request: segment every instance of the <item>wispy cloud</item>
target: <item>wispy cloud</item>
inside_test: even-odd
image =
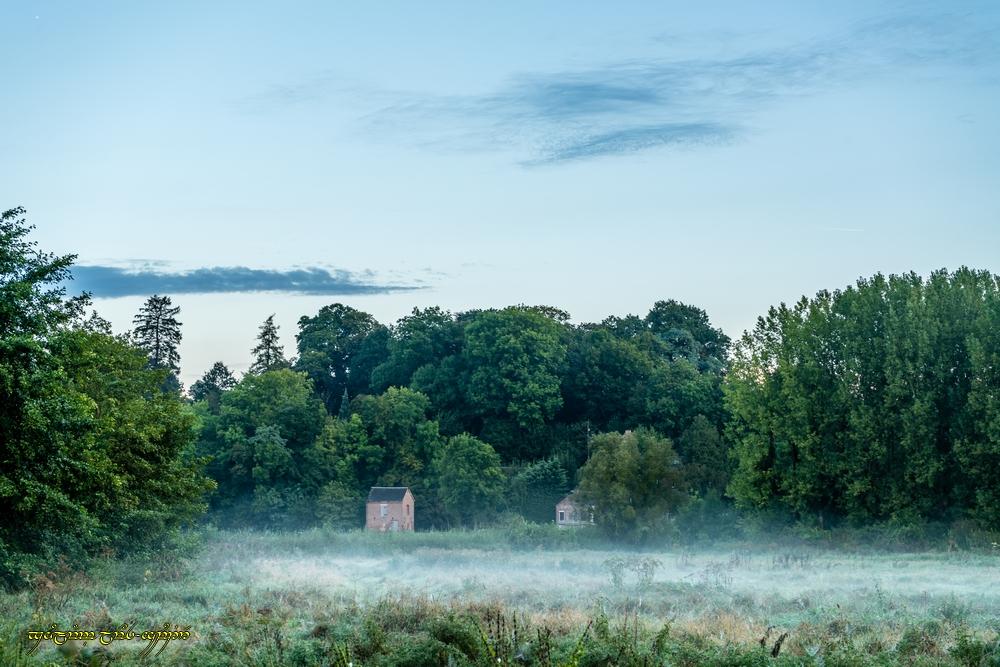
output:
[[[986,63],[995,64],[1000,49],[997,28],[972,15],[948,14],[931,16],[896,16],[858,23],[839,33],[797,43],[751,48],[747,44],[761,44],[767,36],[735,41],[740,52],[724,55],[683,58],[675,56],[629,60],[583,69],[518,74],[486,94],[441,96],[416,93],[356,92],[371,109],[361,120],[363,127],[376,138],[445,150],[513,150],[523,165],[555,164],[649,150],[728,144],[746,134],[760,111],[780,99],[816,93],[833,86],[883,76],[896,78],[918,69],[925,76],[936,68],[971,68]],[[269,103],[299,104],[322,95],[337,95],[345,91],[326,76],[296,85],[274,87],[265,95]],[[714,39],[721,48],[734,40]],[[654,37],[660,43],[679,40]]]
[[[76,266],[72,268],[74,290],[90,291],[96,297],[107,298],[155,294],[179,294],[241,292],[280,292],[313,295],[343,295],[380,294],[426,288],[419,284],[380,284],[375,281],[375,274],[369,270],[360,273],[315,267],[287,270],[254,269],[245,267],[214,267],[174,272],[144,268],[132,269],[115,266]]]
[[[569,141],[563,148],[554,148],[546,151],[536,159],[525,161],[525,165],[553,163],[571,160],[576,160],[608,154],[624,154],[637,152],[657,147],[670,146],[675,147],[726,143],[736,136],[736,128],[716,123],[669,123],[648,127],[631,127],[610,132],[582,137]]]

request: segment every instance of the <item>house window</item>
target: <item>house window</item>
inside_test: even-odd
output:
[[[410,513],[410,507],[408,504],[404,507],[406,507],[406,513],[408,517]]]
[[[559,522],[565,522],[565,511],[560,510],[558,513]]]
[[[380,506],[380,517],[386,517],[388,513],[388,507],[386,503],[381,503]]]

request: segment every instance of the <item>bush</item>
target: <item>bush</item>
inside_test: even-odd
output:
[[[991,642],[986,642],[975,637],[963,630],[957,634],[954,646],[949,651],[949,655],[965,667],[995,667],[1000,666],[1000,639],[995,639]]]

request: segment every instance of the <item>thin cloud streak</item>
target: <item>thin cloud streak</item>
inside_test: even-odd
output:
[[[608,154],[622,154],[633,153],[661,146],[678,147],[689,147],[728,143],[738,135],[738,128],[710,123],[674,123],[650,127],[637,127],[581,138],[568,143],[564,148],[547,151],[542,157],[521,163],[526,166],[551,164],[571,160],[576,160]]]
[[[75,266],[72,270],[73,279],[72,288],[90,292],[97,298],[110,298],[156,294],[190,294],[248,292],[278,292],[307,295],[356,295],[379,294],[426,289],[422,284],[379,284],[374,281],[374,273],[366,271],[360,274],[343,270],[314,267],[288,270],[255,269],[244,267],[211,267],[179,272],[156,271],[144,269],[133,269],[111,266]]]
[[[933,76],[965,68],[971,70],[1000,56],[996,27],[976,25],[968,16],[946,15],[931,17],[896,17],[859,23],[841,34],[801,44],[746,52],[739,56],[683,59],[644,59],[618,62],[590,69],[518,75],[494,92],[482,95],[436,96],[403,93],[362,118],[363,125],[374,137],[391,141],[402,139],[423,148],[465,151],[513,150],[529,156],[517,160],[526,166],[571,162],[612,155],[625,155],[653,149],[724,145],[744,136],[755,115],[778,100],[818,93],[833,86],[886,76],[898,77],[910,70]]]

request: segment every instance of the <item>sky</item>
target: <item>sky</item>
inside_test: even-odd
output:
[[[438,305],[454,311],[524,303],[559,306],[578,323],[646,311],[659,299],[676,299],[706,309],[713,323],[736,338],[773,304],[849,285],[862,276],[968,266],[1000,273],[1000,3],[992,2],[425,2],[125,2],[11,0],[1,3],[0,208],[25,206],[41,249],[78,255],[70,291],[90,290],[99,313],[124,332],[146,296],[167,293],[180,308],[182,380],[189,385],[217,360],[244,372],[259,324],[274,312],[288,353],[294,353],[296,322],[329,303],[344,302],[390,324],[416,307]]]

